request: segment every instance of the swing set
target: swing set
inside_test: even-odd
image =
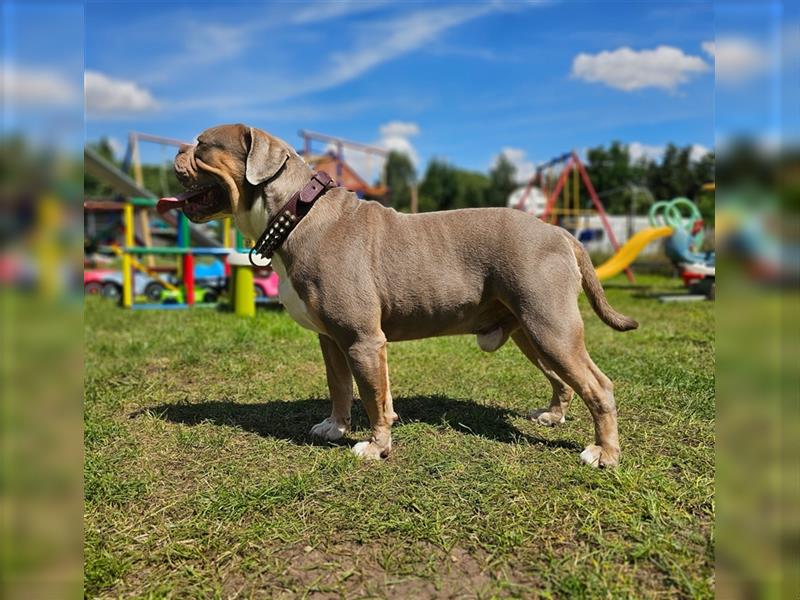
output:
[[[374,146],[337,137],[301,129],[298,133],[303,140],[302,157],[314,168],[325,172],[329,175],[340,185],[354,192],[360,197],[364,197],[381,200],[389,192],[385,179],[385,173],[382,167],[384,161],[389,152],[385,149]],[[345,149],[365,155],[366,159],[365,169],[367,173],[358,174],[345,160]],[[314,141],[323,142],[329,146],[325,154],[315,156],[312,152],[312,145]],[[379,183],[375,185],[370,185],[367,179],[374,177],[374,166],[377,162],[379,169]]]
[[[564,227],[580,239],[580,231],[589,229],[589,217],[596,213],[600,218],[603,229],[615,253],[619,250],[620,245],[612,228],[603,204],[594,187],[585,166],[575,151],[563,154],[537,166],[536,172],[529,180],[515,208],[524,210],[529,196],[534,187],[538,187],[546,199],[543,211],[537,216],[543,221]],[[581,181],[591,201],[592,208],[583,208],[581,200]],[[634,282],[634,277],[630,268],[625,268],[625,274],[630,282]]]

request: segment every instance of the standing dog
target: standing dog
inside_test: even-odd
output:
[[[527,358],[543,371],[554,388],[550,408],[534,412],[535,420],[544,425],[561,424],[575,391],[584,399],[594,419],[595,441],[581,453],[581,459],[591,466],[615,466],[620,456],[613,385],[592,360],[584,347],[584,328],[576,299],[582,287],[600,320],[618,331],[633,330],[638,324],[609,306],[586,251],[568,232],[522,212],[504,208],[470,209],[409,215],[399,213],[374,202],[359,201],[355,194],[339,187],[326,189],[273,255],[273,265],[280,277],[280,297],[290,315],[301,325],[319,334],[332,404],[331,416],[311,429],[313,435],[335,441],[349,431],[354,378],[371,424],[371,437],[353,446],[354,454],[368,458],[386,457],[391,448],[391,427],[397,416],[393,409],[387,362],[387,342],[444,335],[475,334],[481,350],[496,351],[511,337]],[[189,191],[180,202],[187,217],[197,223],[231,214],[242,234],[257,240],[293,196],[311,182],[312,171],[287,143],[258,129],[238,124],[214,127],[201,133],[196,144],[182,146],[175,160],[175,173]]]

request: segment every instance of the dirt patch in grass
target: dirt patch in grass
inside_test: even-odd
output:
[[[284,566],[282,572],[264,583],[263,591],[284,593],[288,596],[305,595],[322,598],[354,597],[362,594],[379,597],[398,598],[440,597],[447,598],[474,597],[492,586],[493,578],[486,553],[472,553],[456,548],[446,552],[429,544],[418,544],[411,548],[405,547],[403,540],[376,540],[376,544],[331,543],[318,547],[308,546],[282,551],[278,557]],[[386,548],[403,549],[393,553]],[[239,579],[239,585],[248,585]]]

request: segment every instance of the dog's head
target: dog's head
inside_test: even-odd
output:
[[[186,216],[195,223],[200,223],[249,209],[257,187],[274,178],[294,153],[286,143],[258,129],[239,124],[216,126],[203,131],[194,145],[182,144],[174,162],[174,168],[177,178],[187,191],[176,198],[164,199],[158,209],[182,208]]]

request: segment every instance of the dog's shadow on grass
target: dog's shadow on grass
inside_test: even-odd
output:
[[[335,442],[322,441],[308,434],[311,426],[328,416],[329,400],[317,398],[288,401],[279,400],[261,403],[245,404],[228,401],[210,401],[197,403],[163,404],[135,412],[131,418],[147,412],[168,422],[195,425],[203,423],[235,427],[262,436],[287,440],[300,445],[343,445],[353,442],[346,439]],[[401,418],[395,427],[416,422],[426,423],[436,427],[451,428],[469,435],[475,435],[506,443],[516,442],[521,440],[550,447],[580,450],[578,443],[567,440],[552,440],[521,432],[509,420],[523,416],[515,411],[498,407],[484,405],[468,399],[455,399],[443,396],[413,396],[393,399],[394,408]],[[353,429],[368,429],[368,422],[362,407],[355,401],[353,408]]]

